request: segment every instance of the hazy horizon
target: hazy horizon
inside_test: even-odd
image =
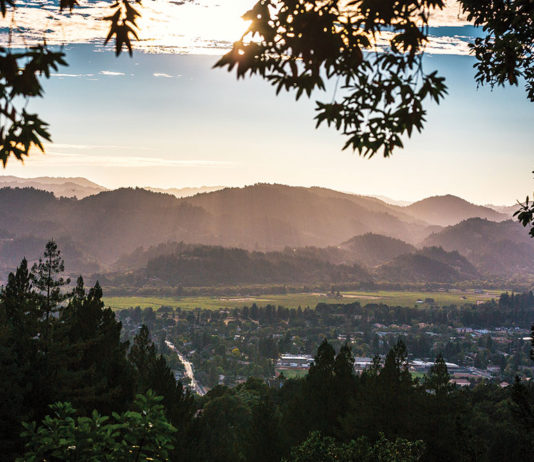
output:
[[[363,159],[350,151],[342,151],[344,137],[326,126],[316,131],[314,102],[317,97],[329,99],[336,89],[331,81],[325,93],[314,94],[310,100],[295,102],[293,94],[276,95],[269,83],[257,78],[236,81],[235,75],[211,67],[247,26],[240,16],[254,2],[250,0],[206,0],[184,4],[153,2],[142,8],[141,40],[135,44],[133,59],[125,55],[116,58],[110,49],[102,46],[105,25],[93,18],[103,11],[100,3],[86,5],[66,20],[58,14],[53,0],[41,9],[22,6],[17,9],[17,23],[25,27],[20,36],[31,43],[42,36],[44,27],[50,44],[64,44],[69,66],[61,68],[44,83],[45,97],[29,105],[49,123],[54,143],[47,145],[47,155],[35,153],[23,164],[11,158],[1,175],[34,176],[82,176],[106,187],[147,186],[162,188],[225,185],[233,187],[262,182],[307,186],[315,185],[363,195],[380,195],[412,202],[428,196],[452,194],[478,204],[514,204],[532,191],[531,134],[533,111],[522,87],[477,88],[472,67],[475,61],[468,53],[467,43],[480,33],[459,16],[457,4],[449,2],[445,11],[434,17],[429,32],[430,44],[425,57],[425,70],[437,69],[448,80],[449,94],[440,105],[428,104],[427,122],[421,134],[416,133],[390,158]]]
[[[423,196],[415,199],[407,199],[395,196],[393,197],[382,194],[369,193],[358,191],[343,190],[316,184],[305,185],[301,184],[292,184],[273,182],[253,182],[234,185],[214,184],[199,184],[187,186],[182,185],[166,186],[163,187],[150,184],[141,184],[113,186],[100,183],[86,176],[81,176],[71,177],[42,175],[34,176],[26,176],[10,175],[2,173],[0,177],[11,177],[23,180],[54,179],[54,180],[83,179],[87,180],[110,191],[123,188],[135,188],[165,190],[205,189],[214,188],[222,189],[227,188],[245,188],[260,184],[275,184],[292,187],[313,188],[324,188],[347,194],[372,197],[376,198],[395,205],[404,206],[432,197],[455,196],[477,205],[484,206],[491,205],[493,206],[504,207],[517,205],[517,202],[513,203],[480,203],[472,201],[467,198],[452,193],[436,194]],[[0,188],[2,184],[0,181]]]

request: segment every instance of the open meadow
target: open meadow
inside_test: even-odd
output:
[[[184,310],[189,310],[197,308],[208,309],[235,308],[255,303],[261,307],[270,304],[276,306],[280,305],[288,308],[307,307],[314,308],[319,303],[336,303],[345,304],[358,301],[363,305],[370,303],[381,303],[393,306],[424,306],[432,303],[439,306],[455,304],[474,303],[498,298],[502,290],[490,290],[479,292],[472,290],[451,290],[447,291],[426,292],[418,291],[378,291],[374,292],[358,291],[352,291],[342,292],[340,297],[336,297],[331,294],[317,293],[274,294],[255,296],[232,297],[208,296],[185,297],[131,296],[113,296],[104,298],[105,303],[114,310],[118,310],[135,307],[158,309],[162,306],[179,307]],[[433,298],[433,302],[428,300]]]

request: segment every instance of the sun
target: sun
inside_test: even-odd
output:
[[[138,44],[139,48],[158,49],[177,52],[196,53],[220,53],[221,48],[227,48],[246,31],[248,23],[242,19],[242,15],[254,4],[254,0],[202,0],[192,3],[178,4],[179,2],[164,0],[157,0],[150,2],[145,2],[141,11],[142,15],[139,21],[139,35],[141,40]]]

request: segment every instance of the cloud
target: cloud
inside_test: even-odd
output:
[[[138,21],[140,40],[133,43],[135,49],[150,53],[206,54],[219,55],[228,50],[247,28],[247,24],[240,16],[251,6],[251,0],[155,0],[144,4],[140,8],[141,16]],[[14,12],[15,33],[11,36],[13,47],[42,42],[45,37],[49,45],[59,45],[67,43],[94,43],[101,47],[108,31],[109,23],[100,19],[110,14],[110,2],[105,0],[94,0],[90,2],[83,2],[83,7],[77,7],[70,14],[61,13],[55,1],[43,0],[43,5],[36,9],[30,2],[20,4]],[[451,26],[460,27],[468,24],[457,1],[448,0],[444,9],[432,12],[430,23],[431,27]],[[452,54],[466,54],[466,40],[456,38],[442,40],[434,39],[433,52]],[[0,32],[0,43],[8,43],[9,28],[3,28]],[[110,71],[103,71],[102,75],[123,75]],[[154,77],[168,77],[163,73],[155,73]],[[74,77],[65,73],[64,77]]]
[[[165,73],[153,73],[153,76],[156,77],[169,78],[173,78],[173,76],[169,74]]]
[[[144,148],[136,146],[120,145],[95,145],[75,144],[53,143],[44,143],[46,150],[63,149],[86,150],[99,150],[103,149],[110,150],[125,150],[140,149],[144,150],[149,148]]]
[[[88,77],[92,77],[95,75],[93,74],[78,74],[60,73],[52,73],[51,75],[52,77],[65,78],[77,78]]]
[[[159,157],[143,156],[98,155],[88,155],[84,154],[47,151],[47,155],[41,156],[31,156],[31,162],[46,162],[47,165],[66,166],[72,167],[76,166],[91,167],[104,167],[139,168],[159,167],[172,168],[227,168],[232,167],[236,163],[206,159],[172,159]]]
[[[122,76],[126,75],[126,74],[122,72],[118,72],[114,71],[102,70],[104,71],[100,71],[99,74],[107,76]]]

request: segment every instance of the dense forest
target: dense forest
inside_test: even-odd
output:
[[[353,353],[347,343],[335,350],[326,338],[319,345],[312,365],[304,378],[266,381],[252,378],[235,387],[216,386],[203,397],[194,396],[176,379],[145,325],[135,331],[132,343],[127,342],[115,314],[103,305],[99,283],[87,291],[80,277],[73,290],[67,290],[69,281],[63,277],[63,260],[55,242],[49,242],[42,258],[31,268],[23,260],[0,293],[0,361],[2,365],[1,434],[4,461],[55,460],[292,461],[419,461],[465,460],[472,461],[531,460],[534,456],[532,411],[534,404],[534,387],[518,378],[511,387],[501,388],[496,383],[482,382],[477,387],[460,389],[450,383],[449,371],[440,354],[426,377],[414,378],[409,372],[405,342],[397,341],[382,359],[377,356],[371,366],[359,375],[355,374]],[[504,294],[498,302],[513,317],[525,312],[532,302],[532,293],[521,296]],[[317,308],[318,314],[334,314],[339,309],[363,312],[356,303],[349,307],[327,305]],[[392,310],[386,307],[375,312],[378,320]],[[480,313],[493,313],[498,311],[490,304]],[[408,318],[417,314],[409,309],[405,313]]]

